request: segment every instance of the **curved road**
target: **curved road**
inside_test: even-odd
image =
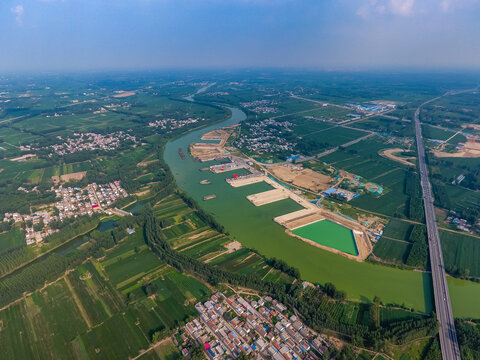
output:
[[[436,312],[438,320],[440,324],[439,335],[443,360],[461,360],[460,350],[459,349],[449,295],[442,252],[433,203],[431,185],[429,181],[425,155],[425,151],[420,121],[419,116],[421,107],[441,97],[437,97],[426,102],[419,106],[416,111],[414,116],[417,147],[421,179],[421,183],[427,230],[433,285]],[[443,96],[452,94],[450,91]]]

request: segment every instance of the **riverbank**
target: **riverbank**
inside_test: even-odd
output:
[[[177,148],[187,148],[193,142],[199,142],[203,134],[218,128],[234,125],[246,119],[246,115],[238,108],[229,108],[233,114],[230,118],[222,122],[191,132],[168,143],[165,148],[164,157],[174,176],[178,187],[187,193],[198,202],[222,224],[233,239],[269,258],[276,257],[284,260],[290,265],[299,269],[303,279],[315,283],[333,282],[339,289],[345,290],[349,298],[361,301],[371,301],[376,295],[385,303],[394,303],[426,312],[432,312],[431,275],[368,263],[360,263],[312,246],[285,233],[284,228],[274,222],[273,218],[302,209],[299,205],[290,199],[283,200],[257,207],[248,201],[246,196],[273,189],[269,184],[257,183],[235,188],[226,183],[225,179],[232,176],[233,172],[217,174],[201,171],[199,169],[219,163],[215,160],[203,163],[196,162],[188,153],[183,161],[178,155]],[[455,279],[449,282],[455,316],[480,318],[480,304],[473,304],[466,308],[462,297],[455,294],[458,289],[458,294],[468,293],[469,297],[473,296],[480,297],[480,285],[462,280]],[[213,201],[202,202],[203,197],[213,192],[217,195]],[[204,179],[212,183],[207,187],[199,183]],[[235,171],[238,175],[242,175],[240,171]]]

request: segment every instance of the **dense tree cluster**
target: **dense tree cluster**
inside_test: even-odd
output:
[[[434,205],[439,207],[442,208],[449,210],[451,209],[451,203],[448,194],[444,185],[436,181],[432,181],[432,188],[434,196]]]
[[[269,258],[271,259],[266,259],[266,263],[272,267],[285,273],[297,279],[300,279],[300,271],[296,268],[293,267],[289,265],[284,261],[279,259],[273,258]]]
[[[459,320],[455,320],[455,325],[460,348],[463,360],[473,360],[480,359],[480,325],[476,325]]]
[[[405,179],[404,190],[405,194],[409,197],[408,199],[407,216],[412,220],[419,221],[423,221],[424,217],[424,211],[422,201],[422,197],[421,192],[419,175],[415,172],[411,171],[407,171]]]
[[[217,221],[213,216],[202,209],[195,200],[184,193],[182,192],[178,192],[179,195],[188,206],[196,210],[197,210],[197,215],[211,227],[221,233],[225,233],[225,231],[224,226],[217,222]]]
[[[409,241],[413,243],[409,253],[406,261],[407,265],[424,268],[426,267],[428,258],[428,247],[426,235],[424,225],[414,225],[409,237]]]
[[[17,212],[23,214],[29,214],[31,206],[54,203],[56,196],[54,192],[32,192],[26,193],[22,191],[18,191],[17,188],[24,185],[23,183],[19,183],[15,180],[6,182],[10,184],[0,184],[0,197],[2,200],[0,203],[0,215],[8,212],[12,213]]]

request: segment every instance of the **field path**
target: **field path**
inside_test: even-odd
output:
[[[209,241],[216,240],[221,237],[223,236],[223,234],[219,234],[209,238],[208,238],[197,243],[195,243],[184,248],[180,250],[179,251],[179,252],[183,252],[187,250],[191,249],[197,246]],[[182,246],[183,245],[181,245],[174,248],[173,249],[175,250]]]
[[[273,266],[272,269],[271,267],[267,273],[266,273],[262,279],[263,281],[273,270]]]
[[[81,314],[89,329],[91,329],[92,325],[90,320],[84,307],[77,295],[66,275],[64,278],[67,286]]]
[[[134,357],[133,358],[129,357],[129,360],[136,360],[152,350],[156,349],[155,348],[168,342],[171,341],[171,337],[169,336],[162,340],[154,344],[153,344],[149,347],[147,349],[141,350],[140,351],[138,355]]]
[[[394,168],[387,171],[372,178],[370,179],[373,180],[374,180],[383,176],[387,175],[400,169],[400,168],[396,167],[398,168]]]

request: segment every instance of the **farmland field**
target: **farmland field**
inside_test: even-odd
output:
[[[0,321],[2,325],[2,336],[0,336],[0,346],[2,350],[2,357],[14,359],[27,358],[72,358],[73,352],[68,343],[78,334],[87,330],[87,326],[70,294],[69,289],[62,279],[41,292],[36,293],[0,312]]]
[[[398,263],[405,263],[411,247],[410,243],[389,239],[385,237],[382,237],[375,246],[373,250],[374,255],[378,257],[387,261]]]
[[[383,231],[383,236],[400,240],[403,240],[407,241],[413,226],[412,224],[407,222],[394,219],[390,219]]]
[[[24,240],[20,229],[19,226],[14,226],[10,231],[6,232],[0,234],[0,253],[11,248],[24,244]]]
[[[424,137],[430,139],[441,140],[443,141],[448,139],[454,135],[455,131],[448,129],[444,129],[426,124],[422,126],[422,133]]]
[[[476,277],[480,277],[480,238],[473,237],[466,234],[462,234],[445,231],[440,231],[440,237],[443,253],[446,268],[448,272],[456,273],[457,271],[463,275],[468,275]]]

